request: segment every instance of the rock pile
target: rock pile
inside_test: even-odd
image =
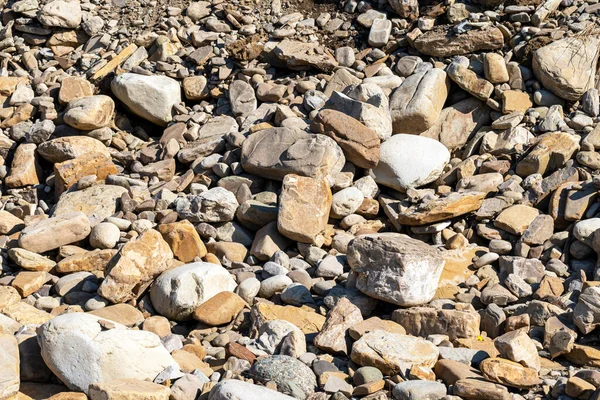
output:
[[[3,4],[0,39],[0,400],[48,399],[53,400],[294,400],[469,400],[600,399],[600,158],[599,5],[596,0],[463,0],[420,2],[413,0],[340,0],[164,1],[11,0]]]

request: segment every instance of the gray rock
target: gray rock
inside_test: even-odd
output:
[[[239,205],[234,194],[228,190],[220,187],[216,187],[197,195],[190,194],[184,198],[180,197],[175,202],[175,207],[177,212],[182,218],[190,220],[192,222],[225,222],[233,220],[237,209]]]
[[[446,395],[447,390],[445,385],[439,382],[423,380],[414,380],[412,381],[407,381],[396,384],[393,389],[393,395],[395,399],[400,400],[439,400]]]
[[[229,85],[229,98],[231,105],[232,112],[236,116],[246,117],[257,108],[257,102],[253,88],[246,82],[240,80],[236,80]]]
[[[67,1],[59,0],[55,0],[44,5],[39,12],[37,16],[38,20],[44,25],[49,27],[68,28],[70,29],[78,27],[82,19],[82,12],[79,0]]]
[[[303,363],[289,356],[276,355],[268,358],[257,361],[248,372],[249,376],[260,381],[275,381],[279,391],[283,393],[291,394],[295,397],[303,400],[313,393],[317,384],[315,375],[312,370]]]
[[[217,384],[210,392],[208,400],[230,400],[234,399],[255,400],[294,400],[295,398],[275,391],[262,386],[256,385],[251,383],[233,379],[228,379]]]

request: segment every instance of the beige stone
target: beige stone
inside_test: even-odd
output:
[[[110,158],[110,153],[107,147],[100,141],[91,137],[83,136],[68,136],[66,137],[61,137],[41,143],[38,147],[38,153],[45,159],[52,163],[59,163],[79,157],[83,156],[90,153],[101,153]]]
[[[192,76],[184,78],[182,83],[183,89],[185,96],[188,100],[201,100],[209,97],[209,92],[207,88],[207,79],[203,76]]]
[[[371,317],[352,326],[347,330],[349,334],[352,339],[357,340],[367,333],[377,330],[381,330],[393,333],[406,334],[406,330],[400,325],[393,321],[389,320],[383,320],[377,317]]]
[[[486,79],[493,84],[505,83],[509,81],[509,76],[505,61],[501,54],[494,53],[487,53],[484,58],[484,71]]]
[[[0,235],[9,235],[14,233],[24,228],[24,224],[23,220],[15,216],[11,213],[4,210],[0,210]]]
[[[96,310],[88,312],[98,317],[116,322],[129,327],[134,327],[140,325],[144,321],[144,317],[142,313],[134,307],[128,304],[117,304],[109,306]]]
[[[327,181],[323,179],[317,179],[290,174],[284,178],[279,203],[279,210],[277,218],[277,228],[281,234],[291,239],[305,243],[314,243],[318,235],[322,233],[326,227],[332,202],[332,195]]]
[[[171,334],[171,327],[168,319],[162,316],[152,316],[147,318],[146,318],[142,324],[141,328],[144,330],[155,333],[157,335],[162,338],[167,336]]]
[[[168,243],[163,240],[161,234],[153,229],[149,229],[134,239],[127,242],[111,260],[107,268],[107,274],[98,291],[99,294],[115,303],[119,303],[137,299],[138,297],[159,274],[169,268],[173,255]]]
[[[119,379],[94,383],[89,386],[89,394],[90,400],[168,400],[171,392],[169,387],[150,382],[132,379]]]
[[[0,399],[10,399],[18,393],[20,384],[19,350],[16,338],[10,334],[4,334],[0,332]]]
[[[451,341],[457,338],[470,338],[479,336],[480,316],[477,312],[443,309],[437,309],[422,307],[414,307],[407,309],[401,309],[395,310],[392,314],[392,320],[403,326],[408,334],[427,338],[429,335],[442,334],[448,335]]]
[[[494,226],[516,235],[522,235],[528,227],[539,214],[539,210],[529,206],[521,204],[517,204],[507,208],[498,215],[494,221]]]
[[[347,355],[349,352],[349,344],[347,340],[348,330],[353,326],[363,321],[360,309],[349,301],[347,298],[343,297],[339,299],[334,308],[329,311],[326,321],[322,329],[314,339],[314,345],[320,349],[329,353],[343,354]]]
[[[247,256],[248,250],[243,244],[234,242],[211,242],[207,244],[207,249],[209,253],[207,256],[214,255],[218,260],[222,260],[224,258],[232,262],[243,262]]]
[[[564,166],[567,161],[571,159],[574,153],[579,150],[579,137],[568,133],[560,132],[555,132],[541,136],[534,149],[530,152],[517,164],[516,171],[518,175],[524,178],[532,174],[538,173],[544,175]]]
[[[24,249],[18,248],[13,248],[8,251],[8,256],[20,267],[29,271],[50,271],[57,264],[52,260],[42,256],[36,253],[31,252]]]
[[[20,302],[21,298],[16,289],[10,286],[0,286],[0,311],[6,307]]]
[[[257,330],[263,323],[274,320],[285,320],[295,325],[305,334],[317,333],[321,330],[326,320],[325,316],[317,313],[308,307],[281,306],[273,304],[263,303],[258,303],[251,309],[251,317],[253,322],[253,326]]]
[[[466,192],[462,193],[452,193],[451,195],[423,204],[411,207],[399,214],[396,220],[401,224],[412,226],[417,226],[424,225],[449,219],[475,211],[480,207],[487,194],[482,192]]]
[[[88,218],[84,213],[78,212],[74,212],[55,217],[44,219],[32,225],[27,226],[21,233],[19,237],[19,246],[32,252],[39,253],[43,253],[50,250],[85,239],[89,234],[91,230]]]
[[[516,111],[525,113],[527,110],[533,106],[530,96],[528,93],[516,90],[507,90],[502,93],[502,110],[504,114],[509,114]]]
[[[486,379],[509,386],[524,389],[533,387],[539,384],[538,372],[534,369],[525,367],[518,363],[499,358],[489,358],[482,361],[480,365],[481,370]]]
[[[53,315],[38,309],[24,302],[19,302],[14,304],[6,306],[0,310],[3,314],[23,325],[36,324],[42,324],[53,318]]]
[[[29,271],[25,271],[17,274],[11,285],[16,288],[19,293],[23,298],[26,297],[40,289],[51,277],[44,271],[39,272]]]

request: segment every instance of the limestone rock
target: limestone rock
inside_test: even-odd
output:
[[[133,379],[115,379],[91,384],[89,388],[89,395],[91,400],[168,400],[171,392],[169,388],[155,383]]]
[[[201,305],[219,293],[225,291],[233,291],[236,285],[227,270],[218,265],[204,262],[196,262],[173,268],[161,274],[155,281],[150,290],[150,297],[155,308],[160,314],[172,319],[179,321],[190,319],[195,310]]]
[[[101,95],[96,95],[73,100],[68,105],[65,111],[64,118],[66,123],[75,128],[82,130],[92,130],[104,127],[109,124],[113,114],[115,106],[114,101],[109,96]]]
[[[59,163],[79,157],[89,153],[101,153],[110,158],[110,154],[106,146],[98,140],[91,137],[83,136],[68,136],[54,139],[41,143],[37,149],[38,152],[43,158],[52,163]]]
[[[75,212],[83,212],[88,218],[92,227],[103,221],[117,212],[120,198],[128,190],[120,186],[110,185],[94,185],[85,189],[66,193],[61,196],[52,215],[56,217]]]
[[[90,224],[86,215],[81,212],[73,212],[42,220],[23,229],[19,238],[19,246],[35,253],[43,253],[50,250],[85,239],[89,234],[91,230]]]
[[[173,253],[175,258],[185,263],[191,262],[197,257],[203,258],[207,252],[206,248],[195,228],[189,221],[184,220],[182,221],[159,225],[158,230],[162,234],[163,238],[169,245]]]
[[[414,47],[422,53],[430,56],[439,57],[450,57],[456,55],[462,55],[483,50],[493,50],[503,47],[504,43],[504,37],[501,31],[493,25],[489,25],[481,29],[468,30],[467,32],[457,35],[450,32],[450,26],[442,26],[421,35],[415,40]]]
[[[410,306],[424,304],[433,299],[444,264],[444,261],[434,248],[418,240],[413,239],[405,235],[394,233],[366,234],[351,241],[348,250],[348,262],[354,272],[358,274],[356,285],[358,289],[369,296],[402,306]]]
[[[341,298],[332,310],[328,313],[326,322],[321,331],[314,339],[314,345],[319,348],[327,352],[349,354],[349,347],[347,343],[348,329],[363,320],[360,309],[354,305],[346,298]]]
[[[458,310],[437,310],[432,308],[418,307],[414,307],[409,309],[399,309],[394,311],[392,315],[393,320],[405,328],[407,334],[426,338],[430,335],[440,334],[444,334],[448,335],[451,341],[457,338],[470,338],[479,336],[480,317],[478,313]]]

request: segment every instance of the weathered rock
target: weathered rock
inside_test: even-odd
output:
[[[584,93],[593,86],[595,73],[598,57],[598,40],[593,36],[583,38],[573,37],[555,41],[535,51],[532,63],[535,75],[545,87],[561,98],[571,101],[579,100]]]
[[[332,310],[328,313],[326,322],[322,329],[313,341],[315,346],[327,352],[349,354],[348,333],[348,329],[363,320],[360,310],[346,298],[341,298]]]
[[[181,221],[168,224],[163,224],[158,227],[158,231],[162,234],[163,238],[169,245],[173,253],[175,258],[185,263],[191,262],[197,257],[203,258],[207,252],[206,248],[200,237],[192,224],[186,220]]]
[[[12,188],[18,188],[31,185],[35,185],[40,183],[39,178],[41,174],[41,169],[38,162],[36,151],[36,145],[32,143],[25,143],[18,146],[14,154],[14,156],[10,170],[10,174],[6,177],[4,181],[7,187]]]
[[[273,50],[273,54],[290,69],[295,70],[305,70],[311,68],[315,68],[327,72],[333,70],[338,64],[334,57],[325,52],[319,51],[320,46],[316,43],[305,43],[298,41],[285,39],[276,46]]]
[[[133,379],[117,379],[107,381],[94,383],[89,386],[89,395],[91,400],[168,400],[170,395],[170,388],[155,383]]]
[[[409,306],[423,304],[431,300],[434,296],[443,267],[445,262],[434,249],[428,245],[405,235],[393,233],[384,233],[359,236],[351,242],[348,249],[348,262],[354,272],[358,274],[356,286],[362,292],[372,297],[403,306]]]
[[[479,314],[466,311],[454,310],[438,310],[430,308],[418,307],[407,309],[399,309],[394,311],[392,315],[393,320],[405,328],[407,334],[415,336],[426,337],[437,334],[444,334],[448,335],[451,341],[457,338],[469,338],[479,336],[479,332],[480,318]]]
[[[119,303],[137,299],[140,294],[144,291],[159,274],[170,267],[170,262],[173,258],[173,254],[167,243],[163,239],[160,233],[153,229],[149,229],[136,238],[126,243],[110,261],[106,268],[106,277],[97,291],[100,295],[114,303]]]
[[[111,88],[116,97],[124,103],[133,113],[158,125],[164,126],[172,120],[172,110],[173,106],[181,101],[181,89],[178,82],[165,76],[147,76],[127,73],[116,76],[111,83]]]
[[[229,99],[234,116],[239,116],[246,117],[257,108],[257,102],[253,88],[246,82],[240,80],[236,80],[229,85]]]
[[[393,125],[393,129],[395,133],[401,133],[418,134],[430,128],[435,124],[439,117],[447,97],[450,84],[444,71],[436,67],[425,72],[417,73],[410,76],[403,82],[401,86],[394,91],[390,97],[390,109]]]
[[[326,227],[332,202],[332,195],[328,183],[323,179],[317,179],[290,174],[284,176],[281,192],[277,217],[277,228],[281,234],[293,240],[305,243],[314,243],[319,235],[323,232]]]
[[[230,379],[219,382],[211,391],[209,397],[210,400],[228,400],[238,398],[243,398],[246,400],[262,400],[266,399],[275,400],[292,400],[295,398],[267,388],[265,387],[242,381],[233,379]]]
[[[293,174],[315,178],[323,178],[341,171],[345,161],[343,152],[333,139],[323,135],[312,135],[289,128],[269,128],[255,133],[245,140],[242,146],[242,166],[247,172],[270,179],[281,180],[288,174]]]
[[[236,285],[227,270],[218,265],[204,262],[196,262],[177,267],[164,272],[155,281],[150,290],[150,295],[154,308],[162,315],[178,321],[189,319],[198,307],[219,293],[225,291],[233,291]]]
[[[526,177],[532,174],[539,173],[544,175],[561,167],[568,161],[579,148],[579,138],[571,134],[560,132],[546,134],[542,136],[532,151],[522,160],[517,165],[516,172],[522,177]]]
[[[54,164],[55,182],[55,193],[57,197],[65,191],[71,188],[77,181],[86,176],[95,175],[98,180],[103,180],[109,175],[118,173],[118,171],[111,158],[102,153],[88,153],[79,157]]]
[[[384,375],[391,375],[396,374],[411,368],[411,366],[420,366],[428,368],[432,368],[435,364],[438,358],[439,353],[436,347],[432,343],[416,337],[380,331],[375,331],[366,334],[353,344],[351,358],[351,360],[360,365],[377,367]]]
[[[520,364],[507,360],[499,358],[489,358],[482,361],[480,365],[480,369],[486,378],[491,381],[500,383],[508,386],[520,388],[531,388],[539,383],[538,375],[535,369],[525,367]]]
[[[116,213],[119,205],[121,196],[128,190],[120,186],[110,185],[95,185],[82,190],[65,193],[61,196],[52,215],[56,217],[76,212],[83,212],[88,218],[92,227],[96,226],[97,224]]]
[[[494,343],[500,354],[503,357],[519,363],[529,368],[539,371],[541,367],[540,357],[538,356],[536,346],[534,342],[527,333],[521,330],[516,330],[497,337],[494,342]]]
[[[253,324],[254,330],[257,330],[264,322],[272,320],[284,320],[290,322],[298,327],[305,334],[317,333],[321,330],[325,322],[326,318],[322,315],[307,307],[303,307],[299,308],[291,306],[282,306],[264,303],[258,303],[251,309],[251,317]]]
[[[42,143],[38,146],[37,151],[43,158],[52,163],[61,163],[65,161],[77,158],[89,153],[101,153],[109,157],[110,154],[106,146],[98,140],[91,137],[81,136],[69,136],[67,137],[62,137],[50,140]]]
[[[41,326],[37,332],[43,359],[54,374],[71,389],[87,393],[90,385],[95,382],[122,379],[152,380],[167,367],[178,369],[177,365],[163,346],[159,337],[150,332],[129,330],[121,324],[112,323],[114,328],[103,330],[101,319],[92,315],[80,313],[71,313],[56,317]]]
[[[11,334],[0,332],[0,398],[4,399],[17,398],[15,397],[19,391],[20,380],[19,357],[19,351],[17,339]]]
[[[224,325],[232,321],[245,306],[247,303],[236,294],[228,291],[223,291],[212,297],[197,307],[193,315],[195,319],[210,326]]]
[[[82,12],[79,0],[71,1],[56,0],[48,3],[42,7],[37,16],[37,19],[44,25],[49,27],[70,28],[77,28],[82,20]]]
[[[92,130],[101,128],[109,124],[113,114],[115,106],[114,101],[109,96],[103,95],[96,95],[72,100],[68,105],[65,111],[64,120],[68,125],[81,130]]]
[[[334,139],[342,149],[348,161],[361,168],[373,168],[379,163],[379,152],[380,142],[376,132],[368,128],[358,121],[351,117],[345,114],[335,110],[326,109],[321,111],[313,121],[311,125],[311,130],[315,132],[324,134]]]
[[[397,223],[413,226],[417,226],[429,224],[449,219],[475,211],[479,209],[487,194],[484,192],[466,192],[462,193],[452,193],[446,197],[441,198],[410,207],[397,215]]]
[[[483,50],[492,50],[500,48],[504,45],[504,37],[501,31],[494,26],[490,25],[482,29],[469,30],[465,33],[455,35],[450,32],[450,26],[443,26],[420,35],[414,42],[414,47],[422,53],[430,56],[441,57],[447,57],[466,54]]]
[[[90,223],[86,215],[81,212],[74,212],[42,220],[35,224],[28,226],[22,230],[19,239],[19,246],[35,253],[43,253],[50,250],[85,239],[91,231]]]
[[[518,204],[510,207],[502,211],[495,219],[494,224],[497,228],[503,229],[513,234],[518,235],[523,234],[528,227],[539,214],[538,210],[529,206]]]
[[[312,370],[300,361],[288,356],[276,355],[268,358],[257,361],[248,372],[249,376],[262,381],[274,381],[277,385],[278,391],[295,395],[293,396],[303,400],[312,394],[317,384],[315,376]]]

